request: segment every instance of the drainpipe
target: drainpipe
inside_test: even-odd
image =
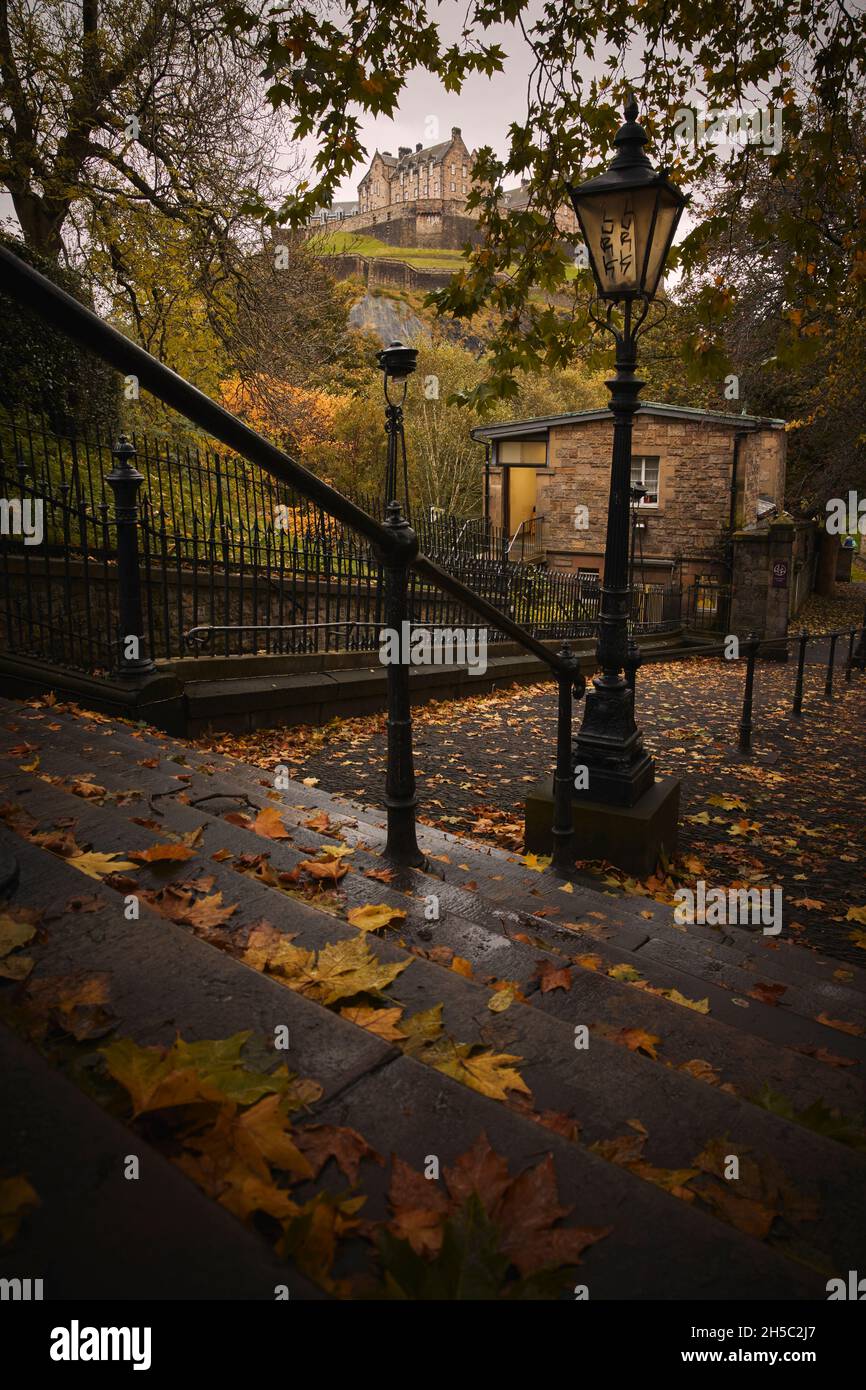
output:
[[[729,520],[729,531],[733,532],[736,525],[736,500],[740,455],[741,442],[749,432],[744,430],[736,433],[734,437],[734,447],[730,497]]]
[[[485,440],[484,486],[484,493],[483,512],[485,520],[489,522],[490,504],[490,467],[491,445],[490,440]]]

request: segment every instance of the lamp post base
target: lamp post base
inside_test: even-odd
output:
[[[634,694],[624,679],[615,685],[605,687],[598,679],[586,696],[584,720],[574,745],[575,799],[622,807],[633,807],[655,783],[655,760],[644,750],[642,735],[634,720]],[[584,779],[576,777],[580,767],[586,770]]]
[[[644,879],[654,872],[662,853],[670,860],[676,849],[681,783],[677,778],[661,778],[653,784],[635,806],[613,805],[589,799],[574,799],[572,804],[574,819],[574,857],[580,860],[605,860],[628,873]],[[525,802],[525,852],[548,854],[552,851],[553,798],[554,792],[551,778],[547,778],[530,790]]]

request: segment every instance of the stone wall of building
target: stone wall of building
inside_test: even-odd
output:
[[[685,585],[702,574],[724,576],[724,546],[730,530],[730,502],[735,436],[743,430],[738,421],[694,420],[638,414],[634,420],[633,454],[659,458],[659,505],[640,508],[644,579],[664,581],[678,563]],[[613,431],[612,419],[590,420],[551,427],[547,467],[537,469],[537,513],[544,517],[545,544],[551,569],[603,569]],[[748,450],[740,453],[749,498],[766,489],[781,508],[784,488],[784,430],[767,428],[747,437]],[[491,504],[491,519],[501,524],[502,511]],[[589,511],[586,530],[576,524],[584,519],[578,507]]]
[[[728,503],[733,456],[733,428],[723,424],[638,415],[634,421],[633,454],[659,458],[659,505],[640,508],[642,548],[645,557],[668,562],[682,561],[685,579],[690,571],[696,574],[718,570],[722,559],[724,537],[729,525]],[[613,437],[613,423],[599,422],[552,431],[546,536],[549,549],[571,555],[571,568],[601,567],[606,531],[610,462]],[[580,504],[589,508],[589,530],[575,530],[575,506]]]

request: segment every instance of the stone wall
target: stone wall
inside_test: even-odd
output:
[[[793,582],[796,524],[790,515],[784,513],[763,525],[753,525],[735,533],[733,539],[733,568],[730,631],[742,635],[753,632],[765,639],[783,637],[787,634]],[[764,654],[787,660],[787,648],[771,649]]]
[[[444,270],[429,270],[417,268],[397,259],[369,257],[358,255],[344,254],[324,258],[336,279],[357,278],[370,288],[376,287],[428,291],[446,286],[451,279],[451,272]]]

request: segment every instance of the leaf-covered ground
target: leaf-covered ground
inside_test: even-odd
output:
[[[645,892],[670,902],[674,887],[703,879],[708,886],[782,886],[784,930],[815,948],[862,964],[866,938],[866,887],[863,818],[866,676],[856,670],[849,685],[837,666],[833,700],[825,700],[821,648],[810,653],[802,718],[790,715],[795,666],[760,661],[757,672],[752,757],[742,758],[736,748],[744,665],[705,658],[644,667],[638,676],[638,718],[660,775],[678,775],[683,782],[679,843],[673,874],[659,874],[645,883],[621,882],[626,891]],[[517,851],[522,845],[522,806],[527,789],[552,769],[556,699],[548,682],[457,702],[435,702],[415,710],[416,773],[423,821]],[[378,804],[385,776],[385,719],[379,715],[333,722],[324,728],[263,731],[246,737],[214,736],[211,746],[265,768],[285,763],[294,778],[315,778],[323,789]],[[584,871],[611,884],[607,867],[586,864]]]

